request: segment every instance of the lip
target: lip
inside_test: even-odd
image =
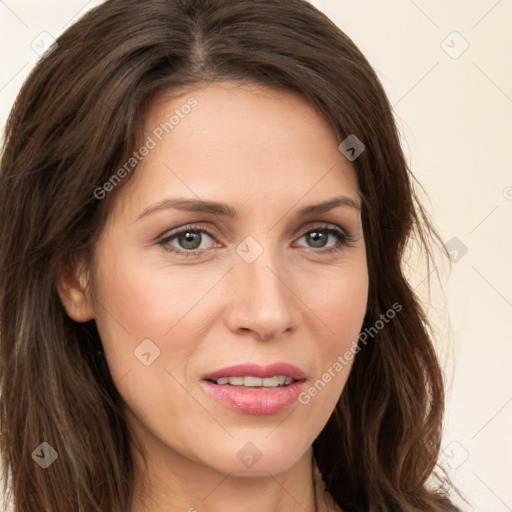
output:
[[[225,377],[251,376],[263,378],[268,377],[272,377],[279,375],[291,377],[297,381],[304,380],[306,377],[305,373],[297,366],[283,362],[279,362],[267,365],[260,365],[249,363],[227,367],[218,370],[203,376],[202,380],[217,380],[218,378]]]
[[[227,367],[202,376],[201,384],[206,391],[213,399],[230,408],[242,413],[258,415],[275,414],[287,408],[297,401],[299,394],[303,391],[306,381],[305,373],[298,367],[288,363],[281,362],[263,366],[249,363]],[[272,388],[245,388],[227,385],[219,385],[212,381],[222,377],[251,376],[263,378],[277,375],[291,377],[296,380],[287,386]]]
[[[305,386],[305,380],[300,381],[296,381],[287,386],[276,388],[240,388],[228,385],[218,385],[209,381],[202,381],[201,383],[206,391],[217,401],[230,408],[243,413],[258,415],[275,414],[285,409],[297,401],[299,395],[303,390]]]

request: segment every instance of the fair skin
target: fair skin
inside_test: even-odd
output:
[[[235,364],[290,362],[306,374],[304,389],[309,389],[353,343],[361,329],[367,304],[368,276],[360,209],[346,204],[300,217],[298,210],[343,195],[358,206],[361,201],[354,169],[337,148],[340,142],[322,116],[297,94],[226,82],[180,91],[181,95],[161,95],[152,105],[145,118],[146,137],[192,96],[199,103],[153,148],[116,194],[94,257],[92,273],[62,277],[57,287],[68,314],[76,321],[96,320],[111,375],[126,405],[127,423],[145,454],[147,470],[143,471],[139,451],[133,450],[136,465],[135,500],[131,512],[223,511],[268,512],[314,511],[311,458],[313,442],[330,417],[348,377],[350,365],[343,367],[307,405],[297,402],[275,413],[255,414],[235,410],[216,400],[204,389],[202,375]],[[235,216],[162,208],[140,217],[150,206],[177,197],[225,203],[237,211]],[[147,366],[134,356],[134,350],[147,338],[160,350],[160,356]],[[258,244],[249,246],[253,255],[261,247],[262,253],[250,263],[236,249],[249,236]],[[262,457],[249,468],[237,454],[253,444]],[[347,246],[325,230],[326,226],[351,235]],[[168,237],[185,225],[196,235]],[[183,253],[195,250],[200,255],[186,258]]]

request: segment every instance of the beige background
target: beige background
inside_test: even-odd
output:
[[[510,223],[512,215],[512,58],[512,0],[439,1],[414,0],[312,0],[314,4],[332,18],[355,42],[374,66],[388,93],[404,138],[403,143],[412,168],[430,197],[426,204],[454,256],[451,274],[442,273],[445,295],[434,289],[430,300],[426,294],[424,277],[419,270],[410,278],[424,298],[433,321],[439,330],[439,348],[446,370],[448,398],[443,457],[453,479],[471,503],[464,509],[485,512],[512,512],[512,374],[510,367],[512,360],[512,240]],[[0,125],[4,125],[9,110],[24,79],[38,57],[32,46],[43,45],[48,36],[38,37],[43,31],[57,37],[79,14],[102,2],[79,0],[0,0]]]

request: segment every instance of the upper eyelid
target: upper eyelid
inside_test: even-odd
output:
[[[206,226],[200,225],[184,225],[184,226],[176,228],[166,232],[158,238],[161,240],[164,240],[175,236],[187,231],[196,231],[205,232],[214,239],[215,235],[212,229]]]
[[[159,241],[165,241],[187,231],[197,231],[204,232],[213,239],[217,238],[215,234],[211,228],[205,225],[200,224],[196,225],[188,224],[165,233],[159,237]],[[300,235],[301,237],[308,233],[312,230],[320,228],[323,229],[335,229],[340,231],[350,238],[351,234],[349,230],[344,227],[327,222],[317,221],[316,223],[312,221],[310,227],[304,227],[293,232],[292,236]]]

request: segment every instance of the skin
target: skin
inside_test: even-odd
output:
[[[297,402],[280,413],[256,416],[233,410],[214,400],[201,386],[202,374],[246,361],[262,364],[284,361],[297,365],[307,374],[307,390],[348,350],[360,331],[367,305],[368,275],[360,209],[344,206],[300,219],[296,214],[300,208],[342,195],[361,203],[356,176],[351,163],[337,150],[340,142],[325,119],[296,93],[279,91],[259,86],[224,82],[161,95],[154,101],[145,118],[146,137],[192,96],[199,102],[144,159],[129,180],[117,189],[104,231],[97,245],[92,270],[86,273],[81,263],[58,281],[59,293],[70,317],[81,322],[95,318],[112,377],[126,405],[128,425],[145,454],[147,468],[144,472],[139,451],[133,448],[136,463],[135,500],[131,512],[243,510],[247,512],[314,510],[311,446],[332,413],[345,384],[351,365],[346,366],[306,405]],[[224,202],[239,211],[235,218],[163,208],[137,219],[149,206],[174,196]],[[202,254],[191,258],[167,251],[160,241],[187,224],[206,227],[211,234],[196,234],[195,245],[187,245],[183,236],[166,244],[184,252],[196,248]],[[138,345],[148,338],[160,349],[160,355],[147,367],[133,355]],[[236,252],[237,246],[250,235],[264,251],[250,264]],[[319,243],[306,232],[325,225],[350,233],[351,241],[345,246],[324,231]],[[249,469],[236,455],[250,441],[263,456]]]

